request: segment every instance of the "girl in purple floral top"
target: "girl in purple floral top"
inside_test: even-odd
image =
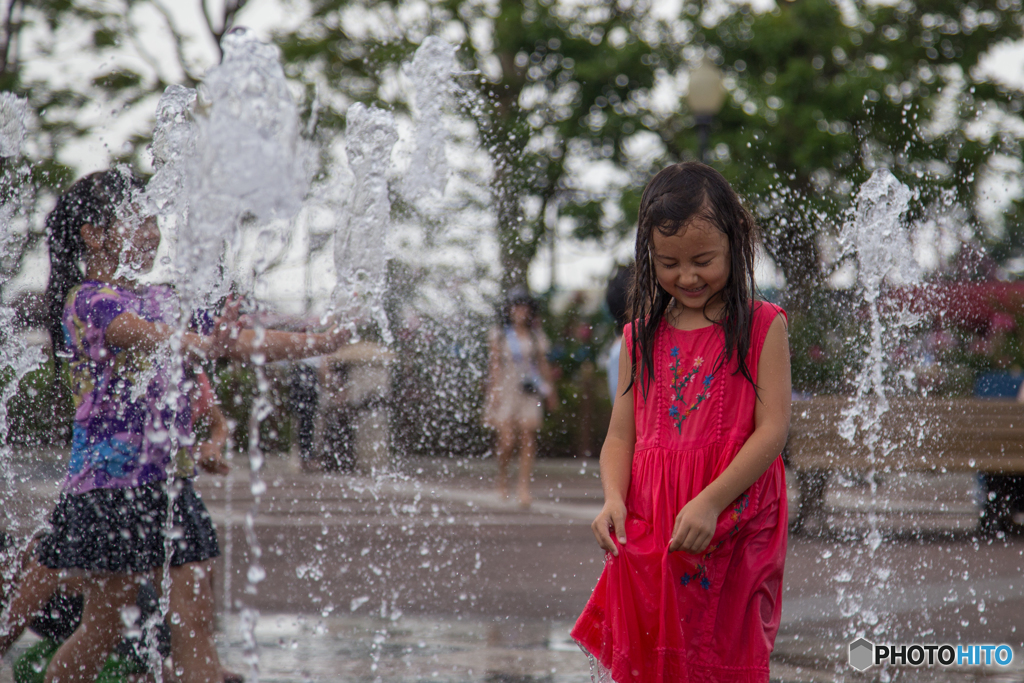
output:
[[[85,601],[81,626],[57,651],[46,672],[46,682],[93,681],[111,649],[121,637],[123,608],[133,604],[140,576],[159,577],[170,549],[172,656],[183,681],[220,681],[221,674],[213,639],[213,598],[209,588],[210,560],[219,554],[213,524],[188,479],[175,478],[175,466],[193,447],[189,399],[193,361],[223,357],[246,361],[256,354],[268,361],[330,353],[348,339],[343,329],[319,335],[239,329],[236,309],[215,320],[201,320],[181,333],[180,311],[169,288],[140,285],[135,276],[151,271],[161,237],[154,218],[139,215],[135,199],[143,184],[128,173],[108,170],[81,178],[62,196],[46,221],[52,273],[47,293],[55,358],[68,358],[75,411],[72,451],[65,487],[51,518],[52,531],[38,542],[38,562],[52,570],[83,569]],[[173,506],[174,541],[165,539],[166,513]]]
[[[188,402],[190,384],[178,367],[178,378],[174,378],[175,368],[148,354],[138,354],[130,347],[112,347],[106,343],[106,331],[112,322],[127,312],[149,322],[173,324],[178,305],[170,288],[155,285],[133,292],[100,281],[88,280],[71,291],[63,317],[64,343],[71,353],[70,373],[75,412],[71,457],[65,490],[78,494],[97,488],[120,488],[140,486],[165,479],[169,463],[176,450],[188,448],[191,442],[191,420]],[[209,323],[201,329],[209,332]]]

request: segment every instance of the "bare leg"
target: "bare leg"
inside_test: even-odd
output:
[[[60,646],[47,668],[45,683],[88,683],[95,680],[110,653],[120,640],[123,622],[121,616],[123,608],[135,604],[138,587],[136,574],[98,573],[89,576],[84,583],[84,603],[82,621],[71,637]]]
[[[533,466],[537,450],[537,431],[533,429],[522,427],[520,431],[520,459],[518,493],[520,505],[527,508],[532,502],[532,497],[530,493],[530,485]]]
[[[222,663],[221,668],[221,680],[225,683],[244,683],[244,676],[227,668]],[[215,585],[214,581],[216,572],[214,570],[212,559],[211,561],[205,563],[207,574],[208,592],[211,597],[215,595]],[[211,626],[211,633],[215,630],[216,620],[214,619]]]
[[[168,620],[171,633],[171,652],[176,679],[185,683],[220,683],[223,678],[214,638],[215,620],[214,600],[212,588],[212,567],[210,562],[195,562],[171,568],[170,612]]]
[[[515,441],[515,432],[512,423],[505,422],[498,429],[498,446],[497,450],[498,468],[498,489],[499,495],[503,498],[508,498],[508,470]]]
[[[35,558],[30,545],[25,554],[21,571],[14,588],[12,597],[0,620],[0,659],[4,656],[8,650],[22,634],[32,616],[41,610],[49,599],[61,584],[61,572],[41,565]],[[78,592],[81,588],[81,580],[77,578],[68,580],[67,591]]]

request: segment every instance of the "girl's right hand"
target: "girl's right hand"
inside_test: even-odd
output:
[[[600,547],[614,556],[618,557],[618,547],[608,530],[613,530],[619,544],[623,545],[627,542],[624,526],[626,515],[626,506],[620,501],[606,501],[601,511],[592,523],[592,530]]]
[[[205,472],[218,475],[226,475],[230,472],[231,466],[224,458],[222,452],[223,444],[219,444],[209,441],[200,444],[196,461],[197,466]]]

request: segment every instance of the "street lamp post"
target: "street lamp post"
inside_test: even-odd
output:
[[[694,115],[698,133],[699,145],[699,159],[703,162],[707,161],[710,128],[716,114],[719,113],[725,101],[726,93],[722,80],[722,74],[719,68],[711,61],[705,57],[699,67],[691,72],[687,97],[689,108]]]

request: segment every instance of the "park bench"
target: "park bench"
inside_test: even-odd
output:
[[[1012,400],[974,398],[954,399],[890,398],[888,411],[882,417],[882,432],[889,441],[889,448],[880,448],[872,455],[859,435],[853,445],[839,434],[844,412],[850,401],[848,397],[823,396],[793,402],[791,428],[785,456],[788,465],[795,474],[800,493],[800,508],[794,527],[800,529],[809,518],[824,518],[824,495],[830,476],[837,471],[856,473],[877,472],[981,472],[993,491],[1000,486],[1017,484],[1008,475],[1024,475],[1024,405]],[[1005,524],[1007,512],[987,495],[982,518],[985,527],[994,528]]]

